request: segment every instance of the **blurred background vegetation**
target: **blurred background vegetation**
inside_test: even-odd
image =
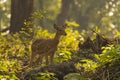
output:
[[[30,0],[28,2],[32,2],[33,4],[33,12],[34,17],[38,17],[34,19],[35,23],[34,25],[38,27],[40,26],[47,29],[51,30],[53,24],[56,23],[61,25],[62,24],[66,21],[70,21],[71,22],[75,21],[77,23],[81,25],[77,28],[80,31],[84,29],[94,28],[97,27],[103,32],[106,34],[114,34],[113,30],[117,29],[118,31],[120,28],[119,29],[120,21],[119,19],[120,15],[120,11],[119,7],[120,5],[120,1],[118,0],[107,0],[103,1],[97,0],[61,0],[46,0],[48,1],[42,0],[33,0],[35,1]],[[0,28],[1,30],[5,28],[9,27],[13,24],[10,23],[10,17],[13,13],[14,16],[14,12],[12,13],[13,8],[12,10],[11,4],[18,4],[16,3],[20,1],[19,0],[15,2],[11,0],[1,0],[0,3]],[[20,2],[22,3],[17,6],[13,6],[19,9],[18,12],[21,10],[19,8],[18,8],[21,4],[26,2],[26,4],[25,6],[27,7],[27,1]],[[17,14],[19,15],[18,16],[24,15],[25,13],[25,11],[23,15],[22,12]],[[17,10],[16,9],[16,13],[17,13]],[[32,13],[27,13],[30,14]],[[24,6],[23,4],[22,6]],[[17,29],[17,26],[16,27]]]

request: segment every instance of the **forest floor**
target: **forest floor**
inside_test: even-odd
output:
[[[79,68],[77,68],[75,64],[79,63],[80,64],[82,65],[86,63],[86,61],[81,61],[85,58],[88,59],[93,60],[93,61],[98,63],[95,58],[93,53],[97,53],[101,54],[103,50],[102,49],[103,46],[111,45],[112,44],[117,44],[115,43],[119,44],[120,43],[120,39],[118,38],[112,39],[104,38],[100,35],[98,34],[96,37],[96,39],[92,40],[88,37],[84,43],[83,44],[79,43],[79,46],[80,50],[76,52],[81,54],[76,54],[77,57],[73,57],[73,58],[67,61],[61,63],[57,63],[49,65],[48,65],[41,67],[34,68],[29,71],[25,73],[24,74],[23,80],[27,80],[29,79],[33,80],[37,80],[36,77],[41,76],[42,76],[42,75],[38,73],[44,72],[48,72],[56,74],[53,76],[55,77],[59,80],[72,80],[70,79],[66,79],[66,75],[67,77],[71,77],[73,74],[74,76],[77,75],[81,76],[85,78],[90,78],[88,79],[82,79],[85,80],[120,80],[120,65],[119,61],[120,63],[120,58],[118,58],[114,60],[111,62],[106,62],[105,64],[101,65],[93,70],[89,71],[85,71],[85,68],[83,66],[79,66]],[[81,80],[81,78],[79,79],[75,79],[77,80]],[[75,75],[74,74],[74,73],[77,73]]]

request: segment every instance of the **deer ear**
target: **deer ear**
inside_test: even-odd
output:
[[[64,28],[68,27],[67,23],[66,22],[63,26]]]
[[[54,29],[58,30],[56,29],[58,29],[57,24],[54,24]]]

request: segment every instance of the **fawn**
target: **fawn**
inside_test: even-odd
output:
[[[36,62],[38,65],[40,61],[40,65],[42,62],[42,58],[45,57],[46,61],[46,65],[50,63],[52,64],[53,62],[54,55],[56,50],[57,50],[57,45],[58,47],[59,40],[62,35],[66,35],[65,29],[67,26],[67,24],[62,25],[64,26],[59,26],[55,24],[54,25],[54,29],[58,30],[57,31],[55,37],[51,39],[49,38],[45,39],[41,38],[34,41],[31,46],[31,53],[32,51],[31,55],[30,66],[32,65],[33,61],[37,54],[39,56],[36,61]],[[50,62],[48,60],[48,56],[50,56]]]

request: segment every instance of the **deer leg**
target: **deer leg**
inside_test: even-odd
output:
[[[54,54],[51,54],[50,57],[50,64],[54,64],[53,58],[54,60]]]
[[[49,64],[48,59],[48,55],[45,56],[46,61],[46,65]]]
[[[35,55],[34,56],[32,52],[30,60],[30,66],[32,66]]]
[[[41,66],[42,62],[42,58],[44,57],[39,55],[38,60],[37,58],[36,63],[39,64],[39,62]]]

